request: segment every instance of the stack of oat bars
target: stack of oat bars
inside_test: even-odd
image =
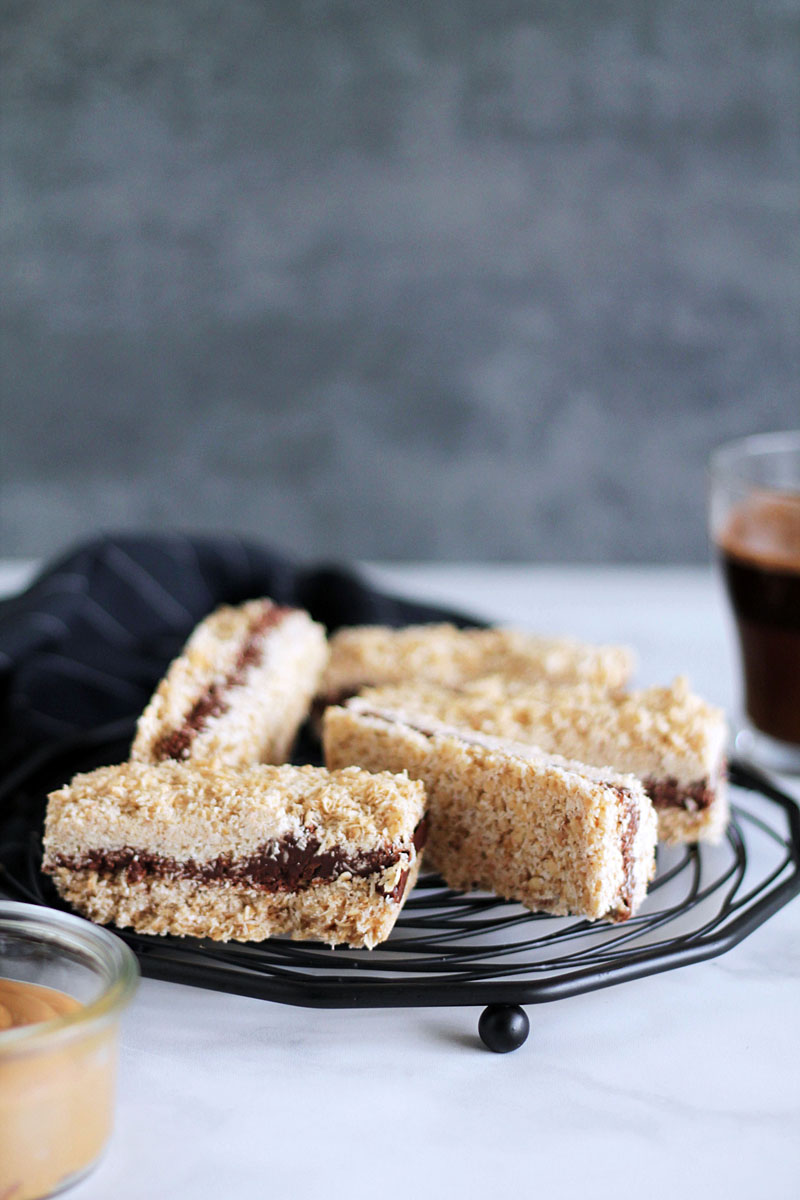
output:
[[[668,687],[626,691],[634,664],[630,651],[498,628],[461,630],[449,625],[344,628],[330,637],[307,613],[262,599],[216,610],[197,627],[140,718],[129,762],[80,775],[48,798],[44,867],[67,902],[90,919],[148,933],[256,941],[276,935],[370,948],[388,938],[424,860],[454,890],[485,889],[537,911],[620,922],[638,910],[654,874],[656,839],[671,843],[720,840],[727,821],[724,715],[694,695],[682,678]],[[322,736],[326,768],[287,764],[299,729],[310,718]]]

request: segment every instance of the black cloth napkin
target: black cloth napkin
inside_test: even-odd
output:
[[[389,596],[368,586],[354,571],[333,566],[303,566],[270,549],[231,537],[143,536],[109,536],[82,545],[45,570],[24,593],[0,604],[0,771],[5,771],[38,747],[140,713],[169,662],[180,650],[195,624],[219,605],[267,595],[279,603],[305,608],[331,631],[343,625],[368,624],[400,625],[445,620],[464,626],[481,623],[458,613]]]

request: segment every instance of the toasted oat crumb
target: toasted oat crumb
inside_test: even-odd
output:
[[[607,688],[621,687],[628,681],[634,666],[633,651],[621,646],[592,646],[567,638],[545,638],[511,628],[459,629],[449,623],[393,629],[373,625],[341,629],[330,639],[330,660],[321,685],[321,696],[333,699],[352,694],[365,686],[422,680],[454,687],[485,675],[498,674],[506,678],[533,681],[541,678],[571,683],[583,681]]]

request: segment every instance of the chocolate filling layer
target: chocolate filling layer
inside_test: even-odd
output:
[[[618,788],[617,792],[624,807],[628,819],[622,832],[621,843],[624,876],[619,895],[619,907],[615,914],[615,921],[625,921],[631,916],[636,883],[635,876],[636,861],[634,847],[640,821],[639,807],[633,795],[626,788]]]
[[[161,879],[192,879],[207,884],[233,883],[269,893],[299,892],[316,884],[332,882],[344,873],[363,878],[382,873],[399,861],[408,848],[392,845],[353,854],[340,847],[324,850],[311,829],[302,844],[292,835],[267,843],[252,854],[237,859],[226,853],[206,862],[182,861],[153,852],[126,847],[116,850],[91,850],[80,856],[55,855],[54,867],[73,871],[92,870],[104,877],[124,872],[129,883],[139,883],[147,877]],[[427,830],[424,817],[414,832],[412,842],[418,853],[424,846]],[[402,897],[409,873],[405,871],[396,886],[388,895],[398,902]]]
[[[643,784],[656,809],[677,808],[692,812],[704,811],[713,803],[716,794],[708,779],[699,780],[689,784],[681,784],[673,777],[658,779],[650,777],[643,780]]]
[[[167,759],[184,760],[189,757],[191,746],[195,738],[207,725],[208,721],[224,714],[230,708],[228,692],[244,683],[248,668],[260,664],[263,654],[263,645],[267,632],[278,625],[293,609],[276,605],[271,605],[253,621],[248,629],[233,667],[221,682],[211,684],[193,704],[180,727],[161,735],[153,749],[154,756],[159,762]]]

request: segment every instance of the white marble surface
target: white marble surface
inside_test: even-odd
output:
[[[621,1192],[660,1197],[795,1200],[800,1192],[800,902],[795,900],[730,953],[713,961],[566,1001],[529,1008],[531,1035],[522,1050],[508,1056],[492,1056],[476,1040],[477,1008],[331,1012],[307,1010],[144,980],[124,1022],[117,1129],[99,1170],[70,1194],[77,1200],[248,1197],[377,1196],[390,1192],[421,1197],[552,1196],[617,1200]],[[639,650],[644,684],[688,672],[699,690],[731,709],[736,687],[721,598],[709,572],[702,570],[396,566],[374,570],[375,578],[405,593],[467,606],[486,616],[599,640],[627,640]],[[0,585],[22,582],[5,572]]]

